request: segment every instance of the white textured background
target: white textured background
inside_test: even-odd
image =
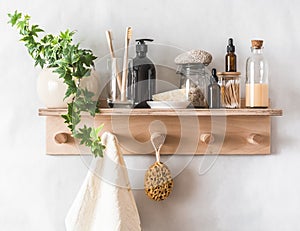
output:
[[[115,32],[116,46],[120,46],[123,42],[122,35],[126,26],[131,25],[134,29],[134,37],[153,37],[157,43],[168,44],[184,49],[201,48],[211,52],[214,58],[212,66],[222,69],[227,39],[231,36],[235,38],[237,48],[239,70],[244,74],[245,59],[249,53],[250,39],[257,37],[265,39],[265,48],[270,65],[271,95],[273,106],[284,108],[284,117],[273,119],[272,150],[273,154],[269,156],[243,156],[219,157],[212,169],[202,177],[198,173],[201,157],[195,157],[191,163],[175,180],[175,190],[169,199],[161,203],[152,202],[146,198],[143,191],[134,191],[141,218],[143,230],[150,231],[154,230],[193,231],[201,230],[210,231],[265,231],[300,230],[300,151],[299,133],[300,129],[299,116],[300,80],[299,76],[300,48],[300,2],[295,0],[280,1],[276,0],[253,0],[241,1],[229,0],[191,1],[167,0],[156,1],[78,0],[30,0],[26,1],[8,0],[0,0],[0,33],[1,37],[0,50],[1,91],[0,136],[1,143],[0,164],[0,231],[64,231],[64,218],[85,176],[87,169],[79,157],[53,157],[45,155],[44,118],[37,117],[37,109],[43,105],[39,102],[35,89],[38,70],[33,68],[33,63],[23,45],[18,42],[19,37],[16,31],[6,24],[8,20],[7,13],[17,9],[31,15],[33,22],[41,25],[48,32],[56,33],[67,28],[79,30],[76,37],[84,47],[90,47],[100,58],[108,53],[104,34],[105,30],[111,28]],[[139,163],[151,163],[154,158],[138,157],[126,158],[127,163],[133,167]],[[184,157],[176,157],[179,166]],[[131,176],[133,184],[139,176]]]

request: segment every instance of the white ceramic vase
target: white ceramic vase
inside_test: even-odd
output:
[[[40,99],[44,105],[48,108],[67,108],[67,103],[71,102],[72,97],[67,98],[63,101],[67,88],[67,84],[63,83],[63,79],[59,78],[58,74],[53,72],[53,68],[44,68],[40,73],[38,77],[37,84],[37,92]],[[90,91],[95,92],[95,99],[99,98],[98,97],[99,83],[98,77],[95,71],[92,71],[91,76],[83,78],[81,81],[81,87],[86,88]]]

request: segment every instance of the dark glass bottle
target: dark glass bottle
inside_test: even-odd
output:
[[[136,50],[136,55],[133,61],[133,81],[129,80],[129,83],[133,84],[133,88],[131,88],[133,92],[131,93],[134,101],[134,108],[141,108],[148,107],[145,101],[151,100],[154,93],[155,95],[156,87],[156,71],[155,66],[152,62],[147,56],[147,46],[144,41],[152,42],[152,39],[137,39]]]
[[[227,48],[227,53],[225,57],[225,71],[228,72],[236,72],[237,68],[236,69],[237,64],[236,61],[235,46],[233,44],[233,39],[231,38],[229,38]]]
[[[216,74],[216,69],[212,69],[212,75],[210,79],[210,83],[208,87],[208,102],[209,108],[220,108],[220,87],[218,83],[218,78]]]

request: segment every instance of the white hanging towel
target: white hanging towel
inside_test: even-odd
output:
[[[135,201],[131,190],[128,178],[128,173],[116,138],[113,134],[106,132],[101,137],[103,143],[106,147],[103,158],[98,158],[93,161],[83,184],[74,202],[69,211],[65,220],[66,230],[69,231],[141,231],[139,216]]]

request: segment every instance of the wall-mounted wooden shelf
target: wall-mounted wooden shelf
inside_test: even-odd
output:
[[[149,139],[152,132],[162,132],[167,134],[167,138],[161,150],[161,154],[201,155],[206,154],[239,155],[264,154],[271,154],[271,116],[282,116],[282,110],[278,109],[243,109],[179,109],[173,110],[151,109],[101,109],[99,114],[94,118],[87,115],[83,115],[83,123],[96,126],[104,123],[103,131],[109,131],[113,133],[117,136],[124,154],[146,154],[153,153],[153,149]],[[88,153],[88,151],[84,146],[79,146],[71,136],[60,115],[65,114],[67,109],[39,109],[39,116],[46,116],[46,150],[47,154],[56,155],[75,155]]]

